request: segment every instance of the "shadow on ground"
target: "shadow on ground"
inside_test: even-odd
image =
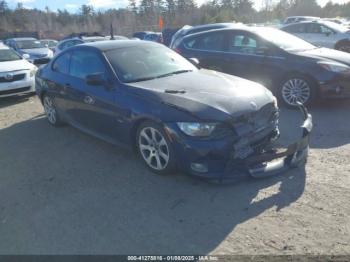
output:
[[[15,104],[23,103],[28,101],[34,94],[26,94],[24,95],[10,96],[8,97],[0,98],[0,109],[3,108],[14,105]]]
[[[268,209],[273,208],[282,209],[297,200],[304,192],[306,172],[302,169],[294,169],[283,175],[261,180],[250,180],[232,185],[213,185],[182,175],[178,175],[162,177],[151,174],[134,155],[81,133],[71,127],[53,128],[41,116],[0,130],[0,253],[33,254],[191,254],[204,254],[213,250],[240,224],[258,216]],[[272,186],[277,186],[276,194],[257,194]]]

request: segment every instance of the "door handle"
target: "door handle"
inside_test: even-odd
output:
[[[85,96],[84,99],[84,103],[89,104],[94,104],[95,100],[95,99],[90,96]]]

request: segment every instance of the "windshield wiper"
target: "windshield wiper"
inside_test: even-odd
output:
[[[127,81],[126,83],[130,83],[139,82],[143,81],[152,80],[165,77],[174,75],[188,72],[192,72],[194,70],[179,70],[177,71],[176,71],[169,73],[157,76],[147,77],[139,78]]]
[[[139,78],[130,80],[125,82],[126,83],[132,83],[145,81],[150,80],[156,79],[158,77],[142,77],[144,78]]]
[[[191,72],[194,70],[180,70],[176,71],[169,73],[158,76],[155,78],[161,78],[174,75],[184,73]]]
[[[167,89],[166,88],[164,92],[166,93],[173,94],[185,94],[186,92],[187,91],[183,89],[179,90]]]

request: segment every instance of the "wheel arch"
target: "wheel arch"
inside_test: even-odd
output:
[[[297,77],[302,77],[308,80],[318,89],[318,81],[311,75],[307,73],[302,72],[294,70],[286,73],[281,76],[276,84],[277,84],[276,88],[278,88],[280,84],[281,85],[283,81],[287,80],[289,78],[295,76],[293,77],[299,76]]]
[[[134,120],[132,126],[130,130],[129,138],[131,142],[132,148],[136,153],[137,146],[136,143],[136,138],[137,132],[140,126],[145,122],[149,121],[154,122],[158,124],[163,125],[161,121],[160,120],[150,116],[145,116],[141,117],[137,118],[139,119]]]
[[[277,83],[277,85],[275,85],[274,94],[278,99],[281,99],[281,95],[280,90],[284,82],[291,78],[296,77],[302,78],[307,81],[308,81],[311,86],[310,86],[313,90],[313,94],[311,99],[312,103],[319,98],[320,94],[320,90],[318,82],[313,76],[307,73],[302,72],[298,71],[289,71],[281,77]]]

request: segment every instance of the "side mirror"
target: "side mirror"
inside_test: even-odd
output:
[[[24,54],[23,53],[22,58],[27,59],[31,58],[30,57],[30,55],[28,54]]]
[[[85,80],[86,84],[94,86],[102,86],[106,84],[106,82],[104,78],[104,73],[95,73],[97,74],[93,74],[87,75]]]
[[[256,49],[256,54],[259,55],[266,55],[269,53],[270,49],[267,47],[261,47]]]
[[[198,68],[200,68],[200,64],[199,66],[200,63],[198,59],[196,58],[190,58],[188,59],[189,61],[190,62],[195,66]]]

